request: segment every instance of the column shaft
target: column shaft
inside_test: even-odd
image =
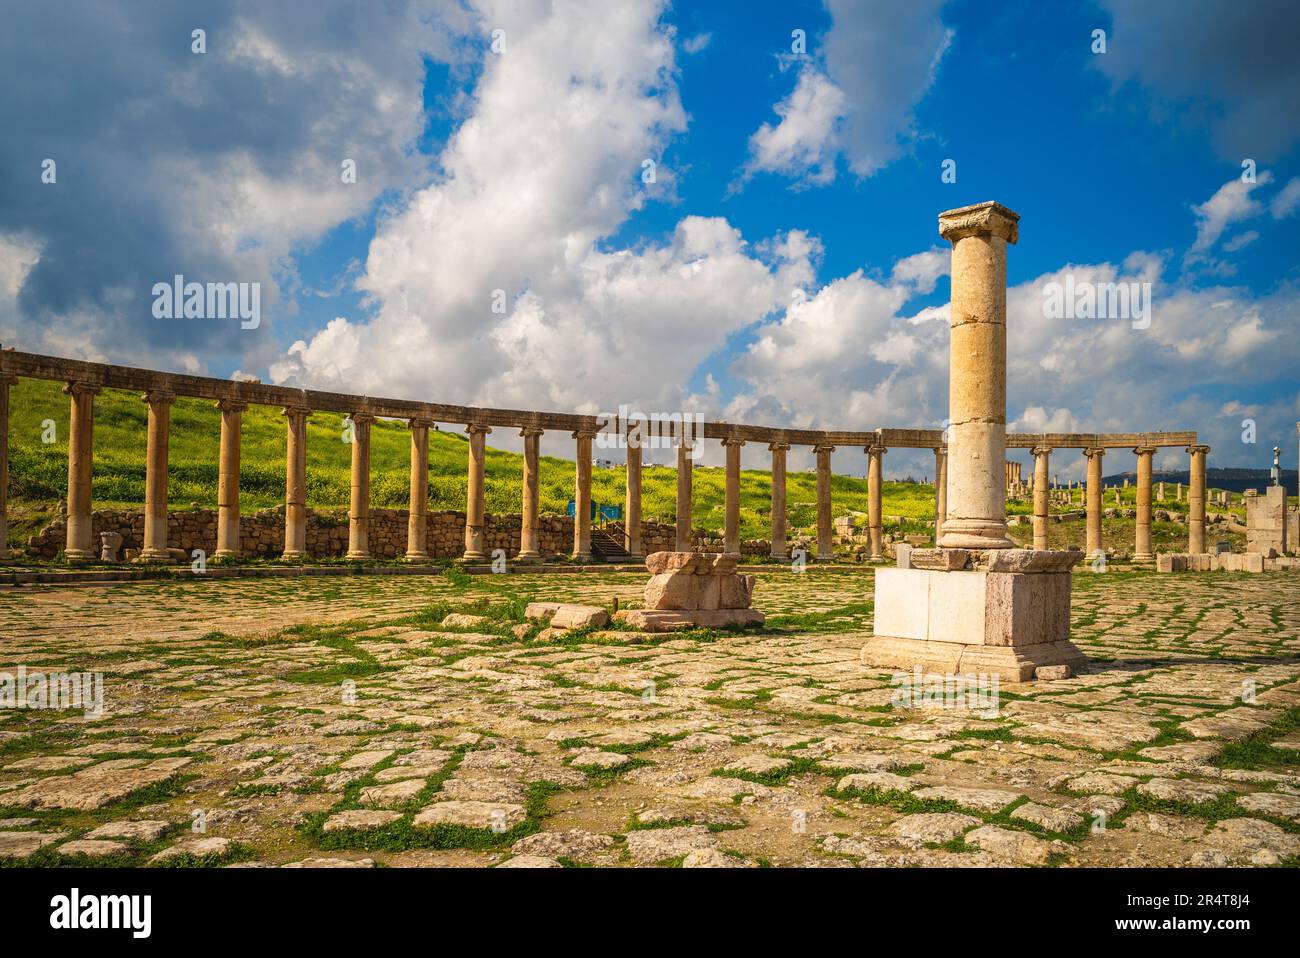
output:
[[[240,531],[240,484],[242,416],[248,405],[238,400],[222,399],[215,404],[221,415],[219,455],[217,540],[214,558],[238,558],[241,550]]]
[[[10,374],[0,373],[0,561],[9,558],[7,519],[8,463],[9,403],[10,387],[17,382],[17,377]]]
[[[469,437],[468,450],[465,550],[462,558],[467,561],[479,561],[487,558],[484,546],[485,516],[485,470],[486,436],[492,431],[489,426],[478,424],[468,424],[465,430]]]
[[[629,439],[627,450],[625,508],[625,549],[633,560],[643,558],[641,539],[641,514],[642,450],[639,438]]]
[[[770,519],[771,535],[770,557],[783,559],[789,557],[786,536],[786,460],[789,443],[770,443],[769,448],[772,454]]]
[[[408,425],[411,434],[407,544],[405,561],[421,563],[430,561],[427,547],[428,521],[428,433],[433,421],[418,418],[409,420]]]
[[[574,543],[573,557],[580,560],[589,559],[591,555],[591,497],[592,441],[595,433],[582,431],[571,434],[576,441],[575,510]]]
[[[1188,511],[1189,553],[1201,554],[1206,552],[1205,526],[1206,507],[1205,496],[1205,479],[1206,457],[1210,447],[1203,445],[1197,445],[1187,448],[1190,455],[1190,473],[1188,491]]]
[[[934,450],[936,459],[935,474],[935,539],[936,545],[942,533],[942,526],[946,513],[947,471],[947,446],[940,446]]]
[[[361,560],[370,558],[368,539],[370,516],[370,447],[371,425],[375,417],[364,413],[353,413],[349,416],[353,424],[351,456],[351,489],[349,515],[349,538],[348,559]]]
[[[740,540],[740,454],[743,440],[729,438],[723,440],[725,455],[724,549],[726,553],[740,554],[741,549]]]
[[[1151,561],[1154,557],[1151,542],[1152,500],[1152,461],[1156,447],[1139,447],[1134,450],[1138,458],[1137,463],[1136,513],[1134,561]]]
[[[92,500],[94,396],[100,392],[99,387],[79,382],[70,382],[63,389],[70,397],[70,411],[68,449],[68,489],[65,557],[72,561],[89,560],[97,557],[92,542],[92,527],[91,504]]]
[[[520,549],[517,558],[521,560],[540,559],[539,469],[540,461],[540,439],[544,430],[539,427],[530,427],[521,428],[520,434],[524,440],[524,451]]]
[[[816,455],[817,509],[817,557],[819,561],[830,561],[834,559],[833,536],[831,455],[836,447],[830,445],[820,444],[813,448]]]
[[[1037,550],[1048,550],[1049,498],[1048,476],[1051,447],[1038,446],[1031,449],[1034,456],[1033,491],[1034,516],[1033,521],[1033,548]]]
[[[868,487],[868,518],[871,559],[876,560],[883,559],[883,502],[883,456],[887,450],[881,444],[874,444],[866,448],[869,458]]]
[[[286,418],[286,497],[284,550],[281,558],[287,560],[303,559],[307,553],[306,461],[307,421],[311,411],[305,407],[284,407],[283,414]]]
[[[693,446],[691,442],[678,438],[677,445],[676,509],[675,530],[675,551],[692,551],[694,546],[692,531],[693,479]]]
[[[1103,490],[1102,485],[1102,466],[1105,450],[1101,448],[1090,448],[1083,451],[1088,460],[1087,469],[1086,502],[1086,554],[1091,557],[1097,552],[1104,550],[1102,531]]]
[[[1005,461],[1006,383],[1006,244],[1018,241],[1018,215],[998,204],[987,203],[942,213],[939,218],[941,236],[952,241],[950,337],[950,399],[948,509],[939,546],[951,548],[1007,548],[1013,545],[1006,532],[1005,485],[999,473]]]

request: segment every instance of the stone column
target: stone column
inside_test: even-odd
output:
[[[936,503],[935,514],[935,539],[936,545],[941,534],[943,521],[946,513],[947,471],[947,446],[939,446],[934,451],[936,459],[935,474]]]
[[[92,560],[98,556],[91,539],[93,534],[91,511],[92,496],[94,396],[100,392],[100,387],[81,382],[68,382],[63,391],[70,396],[70,412],[68,450],[68,488],[65,557],[71,561]]]
[[[481,561],[487,557],[484,549],[485,505],[484,475],[486,448],[486,437],[492,430],[488,425],[470,423],[465,430],[469,437],[468,444],[467,489],[465,538],[465,548],[462,559],[466,561]]]
[[[1084,448],[1083,453],[1088,458],[1086,493],[1086,554],[1090,557],[1100,550],[1104,549],[1102,531],[1103,490],[1102,485],[1102,466],[1105,448]]]
[[[168,550],[168,476],[170,412],[176,396],[169,391],[160,389],[147,391],[141,398],[148,405],[143,547],[138,558],[143,561],[164,561],[170,558]]]
[[[520,434],[524,441],[523,453],[524,457],[521,515],[521,543],[517,559],[525,561],[540,559],[539,492],[540,438],[545,430],[535,426],[527,426],[521,429]]]
[[[778,442],[769,444],[769,449],[772,454],[771,477],[771,540],[770,557],[782,559],[789,557],[786,538],[786,455],[790,447],[788,443]]]
[[[817,525],[817,561],[832,561],[834,557],[833,536],[831,455],[836,447],[828,444],[818,444],[813,447],[816,459]]]
[[[868,512],[869,534],[872,560],[883,559],[883,518],[882,514],[883,472],[883,456],[887,449],[877,443],[865,448],[869,458],[868,487]]]
[[[352,412],[349,417],[353,424],[351,456],[351,481],[349,517],[349,546],[346,558],[353,560],[364,560],[370,558],[368,535],[370,517],[370,432],[374,417],[367,413]]]
[[[1190,455],[1190,473],[1188,491],[1188,522],[1189,542],[1188,551],[1192,554],[1202,554],[1206,552],[1205,528],[1206,507],[1205,494],[1205,480],[1206,458],[1210,447],[1206,445],[1195,445],[1187,448]]]
[[[1007,537],[1004,490],[998,472],[1005,458],[1006,398],[1006,244],[1018,242],[1018,214],[999,204],[990,202],[944,212],[939,217],[939,234],[952,242],[950,340],[949,492],[947,516],[939,546],[949,548],[1009,548],[1015,544]]]
[[[306,485],[306,467],[307,419],[311,411],[303,406],[284,407],[283,412],[287,422],[285,540],[281,559],[286,560],[300,560],[306,556],[307,524]]]
[[[430,427],[434,425],[431,419],[413,418],[407,422],[411,435],[409,504],[406,561],[417,563],[429,562],[431,558],[427,551],[428,473],[428,436]]]
[[[1147,562],[1155,560],[1151,543],[1152,502],[1152,460],[1157,448],[1150,446],[1139,446],[1133,450],[1137,456],[1136,521],[1134,561]]]
[[[1031,451],[1034,457],[1033,488],[1033,549],[1038,550],[1049,550],[1049,490],[1048,481],[1051,447],[1040,445],[1033,447]]]
[[[214,404],[221,414],[218,489],[217,545],[213,558],[234,559],[241,555],[240,524],[240,482],[242,415],[247,409],[247,403],[233,399],[221,399]]]
[[[576,441],[575,522],[574,531],[574,558],[583,560],[591,558],[591,497],[592,441],[595,434],[590,431],[578,431],[571,434]]]
[[[677,441],[677,454],[675,544],[675,551],[692,551],[694,546],[692,534],[693,473],[692,444],[680,438]]]
[[[727,438],[722,441],[725,452],[725,464],[724,545],[724,552],[739,555],[741,550],[740,537],[740,453],[745,441],[734,438]]]
[[[627,446],[625,509],[625,540],[624,547],[630,557],[635,560],[643,558],[641,539],[641,492],[642,470],[642,449],[639,438],[634,438]]]
[[[8,458],[9,394],[10,387],[17,383],[17,377],[11,374],[0,373],[0,561],[9,558],[7,522]]]

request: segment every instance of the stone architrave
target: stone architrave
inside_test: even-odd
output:
[[[940,217],[940,234],[953,243],[950,373],[950,417],[947,472],[948,507],[937,549],[912,549],[905,568],[881,568],[876,571],[874,633],[862,651],[862,661],[878,666],[955,673],[995,674],[1007,682],[1059,675],[1084,666],[1086,659],[1069,639],[1071,569],[1082,553],[1015,548],[1007,536],[1005,515],[1006,245],[1018,239],[1018,215],[995,202],[944,212]],[[1047,493],[1046,468],[1036,465],[1036,500]]]

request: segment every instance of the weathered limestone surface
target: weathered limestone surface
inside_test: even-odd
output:
[[[644,591],[645,608],[641,610],[623,610],[615,616],[616,620],[649,631],[666,631],[684,621],[698,625],[761,624],[763,615],[750,609],[755,576],[736,574],[735,569],[739,556],[732,553],[713,555],[703,552],[655,552],[646,558],[646,565],[651,577]]]

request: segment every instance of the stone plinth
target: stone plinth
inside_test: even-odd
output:
[[[645,608],[640,610],[623,610],[615,615],[616,621],[648,631],[668,631],[684,628],[763,624],[764,615],[750,608],[755,577],[735,573],[739,556],[733,553],[714,554],[676,551],[654,553],[646,557],[647,568],[652,576],[645,589]]]
[[[1271,550],[1279,554],[1289,552],[1285,490],[1280,485],[1266,488],[1263,495],[1249,495],[1245,496],[1247,528],[1247,552],[1267,555]]]
[[[910,669],[918,664],[930,670],[995,673],[1004,681],[1028,681],[1040,666],[1065,665],[1075,669],[1085,664],[1085,656],[1069,641],[1070,568],[1083,557],[1081,553],[1038,550],[916,550],[909,557],[911,568],[884,568],[876,573],[875,634],[864,649],[862,660],[870,664]]]

